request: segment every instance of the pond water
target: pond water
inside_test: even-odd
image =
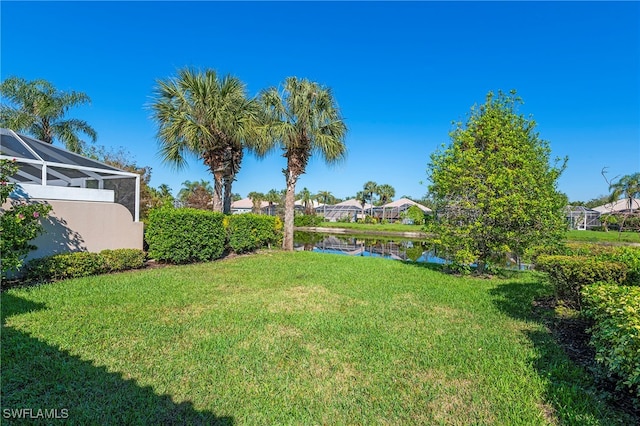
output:
[[[426,241],[398,238],[364,237],[360,236],[327,234],[295,231],[294,236],[294,249],[300,250],[357,256],[380,257],[397,260],[436,263],[445,263],[444,259],[437,256],[430,242]]]
[[[396,260],[443,264],[447,261],[438,255],[437,251],[430,241],[393,237],[369,237],[340,234],[330,234],[296,231],[294,235],[294,249],[316,252],[368,257],[379,257]],[[519,265],[514,262],[506,262],[504,266],[508,269],[529,269],[528,265],[523,264]]]

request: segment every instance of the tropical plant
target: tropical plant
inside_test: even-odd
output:
[[[279,191],[275,189],[270,189],[265,195],[265,199],[269,204],[269,212],[270,216],[275,214],[274,209],[274,205],[278,205],[283,203],[282,202],[283,197],[281,191]]]
[[[86,143],[79,138],[78,133],[86,134],[93,143],[97,138],[97,133],[87,122],[79,119],[68,119],[64,117],[70,108],[85,104],[90,103],[89,96],[81,92],[63,92],[56,89],[50,82],[41,79],[30,81],[16,77],[11,77],[0,83],[0,93],[9,103],[3,102],[0,106],[0,127],[8,128],[18,132],[24,132],[51,145],[56,139],[72,152],[82,153]]]
[[[330,191],[328,191],[322,190],[324,191],[319,191],[316,195],[316,200],[321,203],[323,204],[323,212],[326,212],[326,206],[332,204],[336,203],[336,197],[334,197]]]
[[[383,184],[377,186],[376,194],[378,195],[379,199],[378,201],[380,205],[386,204],[392,200],[395,195],[395,190],[392,185],[387,184]]]
[[[371,181],[367,181],[363,186],[363,190],[365,197],[369,200],[370,206],[370,215],[373,215],[373,202],[374,204],[373,198],[375,194],[376,194],[378,190],[378,186],[376,182]]]
[[[252,212],[256,214],[261,214],[262,212],[261,207],[262,201],[265,201],[266,196],[262,193],[253,191],[248,194],[248,198],[252,199],[253,209],[252,207]]]
[[[377,189],[376,193],[379,197],[378,204],[383,206],[391,201],[395,195],[395,189],[391,185],[387,184],[377,185]],[[385,210],[383,207],[382,218],[385,221]]]
[[[277,148],[281,148],[287,161],[287,165],[284,171],[286,186],[284,231],[283,248],[287,250],[293,250],[294,206],[295,200],[295,186],[300,175],[305,173],[307,164],[313,153],[320,154],[327,163],[333,163],[344,158],[346,153],[344,139],[347,129],[330,89],[305,79],[300,80],[295,77],[289,77],[284,81],[282,93],[276,88],[270,88],[262,92],[260,98],[264,115],[264,131],[256,152],[262,156]]]
[[[529,247],[542,244],[552,246],[561,242],[567,229],[565,218],[566,196],[556,190],[557,180],[564,169],[567,159],[554,166],[550,164],[550,148],[548,142],[541,140],[535,130],[535,122],[517,114],[516,108],[521,101],[513,90],[509,96],[499,91],[497,96],[490,92],[484,104],[473,108],[466,124],[458,123],[451,133],[451,144],[432,154],[428,172],[431,183],[429,190],[437,206],[436,219],[429,230],[437,234],[439,246],[455,264],[462,266],[477,262],[479,273],[483,273],[488,262],[502,260],[509,252],[520,258]]]
[[[640,197],[640,173],[634,173],[632,174],[623,176],[617,182],[612,182],[609,186],[610,195],[608,201],[612,202],[617,200],[623,198],[627,201],[626,208],[632,212],[637,209],[640,209],[640,205],[633,200]]]
[[[365,215],[365,207],[367,199],[367,194],[363,191],[358,191],[354,198],[360,203],[362,211],[362,216],[364,219]]]
[[[203,73],[188,69],[180,70],[177,77],[158,81],[154,93],[154,100],[150,107],[153,111],[153,118],[159,129],[157,134],[162,158],[179,169],[186,166],[186,155],[190,154],[202,160],[214,176],[213,211],[229,213],[232,194],[232,183],[241,166],[243,155],[243,148],[252,149],[257,123],[256,119],[257,105],[254,100],[247,99],[244,85],[237,77],[229,76],[220,79],[214,70],[207,70]]]
[[[211,210],[211,206],[213,197],[213,190],[210,183],[204,180],[192,182],[188,180],[182,183],[182,187],[178,194],[178,198],[184,207],[206,210]]]
[[[313,215],[313,200],[315,197],[305,186],[298,194],[296,198],[303,203],[304,210],[304,214],[309,215]]]

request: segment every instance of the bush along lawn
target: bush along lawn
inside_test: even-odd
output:
[[[37,287],[7,290],[2,295],[2,409],[67,409],[67,424],[357,424],[627,425],[638,419],[608,406],[586,371],[569,360],[532,309],[534,299],[552,295],[554,291],[541,274],[531,271],[500,280],[442,275],[435,266],[305,252],[266,252],[214,262],[80,278]]]
[[[595,351],[595,360],[601,371],[601,375],[614,381],[616,387],[628,400],[628,405],[640,413],[640,247],[623,246],[577,245],[568,247],[566,255],[542,255],[537,258],[536,267],[546,272],[558,303],[577,310],[576,315],[584,317],[592,323],[589,329],[591,336],[590,343]]]

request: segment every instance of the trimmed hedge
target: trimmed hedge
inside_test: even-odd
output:
[[[596,349],[596,361],[604,365],[607,370],[619,378],[618,386],[626,388],[633,394],[636,407],[640,409],[640,287],[620,286],[609,284],[597,284],[584,287],[582,294],[585,307],[584,314],[594,320],[594,326],[589,330],[592,334],[591,343]]]
[[[281,241],[281,235],[282,223],[278,217],[252,214],[248,213],[244,214],[233,215],[225,217],[225,223],[227,230],[229,248],[236,253],[242,253],[252,251],[265,246],[269,246],[277,244]]]
[[[189,208],[173,209],[160,209],[151,211],[146,232],[146,240],[149,246],[149,256],[159,261],[180,264],[201,261],[213,260],[221,257],[225,248],[226,235],[223,222],[225,216],[221,213],[207,211]]]
[[[542,255],[537,258],[536,268],[547,273],[556,293],[556,297],[574,306],[580,307],[580,291],[584,286],[598,282],[608,282],[620,285],[625,283],[627,277],[628,267],[624,263],[597,259],[592,257],[582,256]]]
[[[25,277],[27,281],[48,281],[87,276],[140,268],[144,267],[145,254],[142,250],[132,249],[118,249],[114,250],[105,250],[99,253],[83,252],[64,253],[32,260],[25,266]]]

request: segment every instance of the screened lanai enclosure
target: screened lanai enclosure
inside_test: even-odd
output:
[[[569,225],[569,228],[575,230],[587,230],[601,226],[600,218],[600,212],[581,206],[568,206],[566,210],[566,219]]]
[[[137,174],[124,171],[8,129],[0,129],[0,159],[15,160],[19,171],[8,179],[16,185],[4,209],[12,203],[35,202],[50,204],[53,209],[44,225],[46,233],[36,239],[34,243],[38,248],[35,257],[66,251],[95,251],[118,248],[142,248],[142,225],[139,221],[139,206],[140,178]]]

